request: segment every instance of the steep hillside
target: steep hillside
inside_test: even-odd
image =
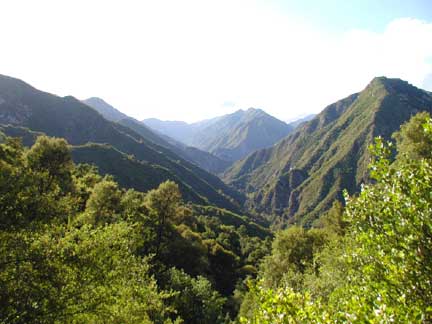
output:
[[[102,99],[97,97],[92,97],[81,101],[91,107],[97,111],[107,119],[111,121],[117,122],[122,119],[127,118],[129,117],[106,102]]]
[[[234,161],[241,159],[256,150],[271,146],[292,131],[293,127],[269,115],[260,109],[251,108],[247,110],[239,110],[231,114],[193,124],[188,124],[177,122],[166,122],[151,120],[147,120],[143,121],[150,127],[177,140],[181,141],[186,144],[211,153],[225,160]]]
[[[131,118],[126,118],[117,122],[133,130],[143,137],[158,145],[163,146],[186,160],[206,170],[215,174],[221,173],[229,167],[232,163],[221,159],[212,154],[193,147],[187,146],[185,144],[178,142],[163,135],[158,134],[142,123]]]
[[[43,132],[50,136],[63,137],[72,145],[83,145],[89,142],[100,143],[106,143],[123,153],[134,156],[136,160],[159,166],[173,175],[185,186],[192,188],[203,199],[210,203],[230,209],[236,210],[242,198],[238,193],[225,185],[215,176],[184,160],[164,147],[159,146],[141,136],[129,128],[116,123],[109,122],[97,112],[73,97],[59,97],[42,92],[19,80],[4,76],[0,76],[0,124],[9,124],[26,127],[34,131]],[[152,174],[148,177],[160,177],[166,180],[165,171],[160,174]]]
[[[192,201],[198,203],[205,203],[205,199],[198,194],[194,189],[184,183],[169,170],[160,166],[143,161],[138,160],[132,156],[123,153],[109,145],[103,144],[97,144],[92,143],[80,146],[73,146],[71,150],[73,159],[75,163],[84,163],[97,165],[98,169],[101,174],[110,174],[114,175],[115,179],[122,187],[131,188],[145,192],[156,187],[162,182],[168,180],[172,180],[179,184],[183,198],[187,201]]]
[[[145,192],[156,187],[162,182],[166,180],[172,180],[179,184],[184,199],[188,201],[192,201],[196,203],[206,203],[205,199],[198,194],[191,188],[187,186],[167,169],[144,161],[140,161],[131,156],[119,151],[113,147],[107,144],[88,143],[88,144],[76,146],[71,146],[72,157],[75,163],[84,163],[97,165],[99,173],[103,175],[109,174],[114,176],[115,180],[124,188],[131,188]],[[28,147],[32,146],[35,142],[38,136],[45,135],[45,133],[32,131],[24,127],[0,124],[0,133],[10,137],[17,137],[21,138],[23,144]]]
[[[386,139],[414,114],[422,110],[432,111],[432,95],[401,80],[380,77],[373,80],[361,93],[352,95],[329,106],[312,120],[302,126],[272,148],[258,151],[233,165],[224,175],[225,181],[248,194],[250,207],[275,215],[281,215],[292,222],[298,220],[307,223],[317,217],[319,213],[329,208],[334,199],[341,199],[342,191],[345,187],[350,192],[356,192],[365,180],[369,159],[367,148],[375,136],[381,135]]]
[[[164,147],[175,153],[184,159],[206,170],[215,174],[222,172],[232,164],[207,152],[191,147],[172,139],[161,133],[154,130],[142,123],[126,115],[107,103],[102,99],[93,97],[82,101],[100,113],[107,119],[118,123],[130,128],[147,140]]]

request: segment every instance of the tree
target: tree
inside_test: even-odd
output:
[[[414,116],[406,123],[402,125],[400,131],[396,132],[392,137],[396,139],[398,152],[398,159],[400,159],[404,156],[409,159],[414,160],[424,158],[432,159],[432,138],[429,132],[424,128],[429,126],[431,117],[428,112],[421,112]]]
[[[235,287],[235,284],[238,278],[237,268],[238,266],[238,257],[231,251],[227,250],[214,240],[206,240],[203,242],[207,245],[210,274],[214,280],[216,289],[224,295],[231,295]]]
[[[121,205],[121,193],[117,183],[109,179],[105,179],[95,185],[87,201],[85,213],[88,215],[84,217],[86,222],[95,225],[102,225],[106,223],[112,223],[120,219]]]
[[[381,139],[377,139],[373,150],[377,158],[371,166],[371,174],[377,184],[364,187],[358,198],[348,200],[346,215],[351,224],[350,236],[355,244],[348,250],[350,256],[347,261],[351,268],[355,270],[352,281],[348,287],[344,287],[347,293],[360,298],[361,306],[347,302],[347,311],[357,314],[358,318],[393,318],[398,322],[419,322],[432,320],[432,291],[431,287],[432,269],[432,196],[432,159],[408,160],[396,164],[397,168],[393,168],[390,162],[390,149]],[[432,140],[432,134],[427,131],[432,125],[429,118],[423,129],[425,139]],[[417,123],[419,118],[414,118],[412,123]],[[413,125],[407,124],[408,129]]]
[[[181,194],[178,185],[172,181],[167,181],[160,184],[158,188],[148,192],[145,198],[145,203],[149,210],[150,216],[156,220],[156,231],[157,235],[156,240],[156,256],[159,255],[161,245],[164,238],[164,233],[167,226],[176,218],[177,210],[181,203]]]
[[[149,276],[149,266],[147,260],[135,256],[130,252],[135,250],[136,235],[131,227],[124,222],[96,228],[85,226],[68,230],[63,227],[47,227],[45,231],[34,233],[27,232],[10,234],[1,232],[0,275],[0,321],[8,323],[29,323],[88,322],[99,323],[103,322],[132,323],[162,323],[171,310],[165,307],[164,300],[171,295],[158,292],[155,280]]]
[[[265,258],[261,269],[264,280],[264,284],[268,287],[277,287],[283,284],[283,282],[288,283],[295,289],[299,290],[302,286],[303,282],[303,275],[308,271],[314,271],[314,257],[323,247],[328,240],[328,236],[327,232],[319,229],[315,229],[307,230],[297,226],[293,226],[277,234],[272,246],[272,251],[271,255]]]
[[[214,290],[209,280],[201,276],[193,278],[181,270],[172,267],[169,271],[168,287],[177,293],[169,299],[169,303],[176,309],[181,317],[186,323],[195,324],[214,324],[223,323],[223,307],[225,300],[218,292]]]
[[[46,179],[41,180],[39,190],[42,193],[50,189],[52,185],[57,185],[64,191],[70,188],[71,182],[71,172],[73,164],[70,152],[66,140],[58,138],[52,138],[45,136],[39,136],[35,143],[27,153],[28,166],[36,172],[41,172],[46,173]]]
[[[0,228],[11,230],[24,227],[35,221],[44,221],[58,219],[66,220],[73,213],[76,204],[70,193],[72,186],[70,174],[71,169],[68,158],[69,153],[64,151],[67,146],[64,141],[50,141],[46,142],[44,137],[41,137],[38,143],[29,151],[25,150],[19,140],[8,138],[0,147]],[[50,154],[64,156],[60,160],[65,163],[49,163],[49,170],[43,167],[47,158]],[[67,185],[62,182],[66,181]]]

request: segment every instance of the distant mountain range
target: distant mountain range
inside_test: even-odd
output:
[[[120,124],[109,121],[92,108],[71,96],[59,97],[36,89],[20,80],[0,75],[0,121],[3,131],[7,135],[19,132],[25,132],[24,127],[31,131],[44,133],[50,136],[65,138],[74,148],[74,157],[77,162],[93,163],[100,167],[101,172],[113,174],[121,184],[134,184],[132,186],[144,191],[154,188],[161,182],[168,179],[176,181],[179,185],[186,200],[202,204],[211,204],[233,210],[240,210],[243,200],[242,195],[227,186],[218,178],[186,160],[163,146],[156,144],[130,128]]]
[[[204,169],[215,174],[219,173],[223,171],[233,163],[219,158],[214,155],[196,148],[188,146],[149,128],[143,123],[133,118],[126,115],[107,103],[101,98],[94,97],[82,101],[97,111],[107,119],[116,122],[133,130],[146,139],[175,153],[184,159],[199,166]]]
[[[234,161],[241,159],[245,157],[256,150],[272,146],[291,132],[295,128],[279,120],[260,109],[250,108],[246,110],[239,110],[234,113],[203,121],[196,123],[188,124],[184,122],[174,121],[163,121],[156,119],[147,119],[142,121],[148,126],[156,131],[171,137],[187,145],[209,152],[218,157],[225,160]]]
[[[346,189],[351,193],[357,192],[363,182],[367,181],[367,166],[369,162],[368,147],[375,136],[381,136],[386,139],[413,115],[421,111],[432,111],[432,97],[430,93],[415,87],[402,80],[380,77],[373,80],[362,92],[354,94],[329,106],[309,122],[304,124],[283,140],[273,147],[255,152],[243,160],[237,162],[225,173],[224,180],[249,196],[248,207],[272,215],[280,215],[292,222],[297,221],[308,223],[319,216],[322,212],[329,208],[335,199],[342,200],[342,190]]]

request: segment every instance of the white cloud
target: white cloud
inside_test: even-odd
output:
[[[383,75],[402,78],[421,87],[432,71],[432,24],[408,18],[392,21],[382,33],[354,30],[333,34],[314,29],[301,19],[273,11],[263,5],[250,1],[163,1],[63,1],[53,0],[31,1],[15,0],[1,2],[0,39],[0,73],[21,78],[41,89],[61,95],[71,94],[80,98],[100,96],[123,111],[138,118],[155,117],[170,119],[195,120],[230,112],[237,108],[260,107],[282,119],[320,110],[332,102],[362,89],[374,76]]]

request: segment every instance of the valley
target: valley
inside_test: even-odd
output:
[[[374,313],[375,287],[379,286],[393,317],[400,319],[420,314],[425,321],[432,319],[429,304],[430,230],[430,166],[432,94],[400,79],[376,77],[362,90],[327,106],[320,113],[288,124],[259,109],[252,108],[194,123],[148,119],[141,121],[129,116],[96,96],[82,101],[70,96],[62,97],[39,90],[21,80],[2,75],[0,81],[0,204],[2,248],[0,282],[3,288],[1,312],[15,318],[15,322],[58,322],[65,318],[70,322],[176,323],[180,320],[190,323],[270,323],[283,314],[298,322],[322,323],[345,322],[349,315],[338,315],[338,306],[364,320],[373,312],[378,320],[382,314]],[[400,308],[394,297],[402,288],[407,292],[406,308]],[[345,291],[355,296],[365,295],[365,309],[345,296]],[[365,260],[374,259],[377,270],[371,274]],[[418,275],[421,279],[413,291],[406,290]],[[342,269],[350,269],[353,278],[348,278]]]

